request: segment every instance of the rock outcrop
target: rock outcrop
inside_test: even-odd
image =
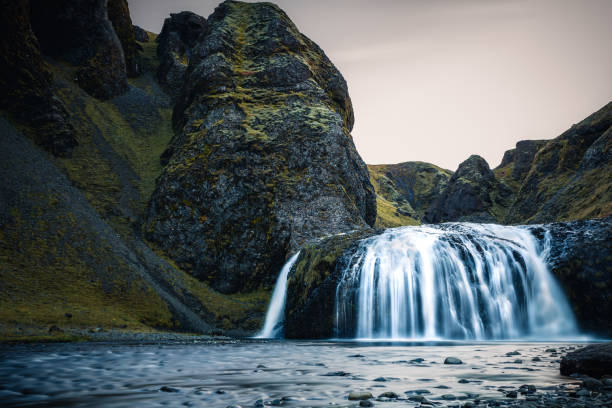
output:
[[[610,139],[612,123],[612,101],[597,112],[575,125],[558,137],[550,141],[540,149],[534,158],[531,168],[518,192],[505,220],[508,223],[529,223],[563,221],[605,217],[612,212],[612,163],[609,159],[611,144]]]
[[[134,37],[136,41],[146,43],[144,42],[149,42],[149,36],[146,30],[136,25],[133,25],[133,29]]]
[[[420,162],[407,162],[391,165],[368,165],[371,180],[377,195],[377,219],[376,226],[383,228],[416,224],[423,221],[426,213],[435,200],[446,187],[453,173],[449,171],[428,163]]]
[[[134,28],[133,27],[128,5],[127,0],[108,0],[108,17],[112,24],[115,32],[121,44],[125,60],[126,72],[129,77],[136,77],[142,73],[142,66],[139,53],[143,50],[136,41]]]
[[[28,4],[26,0],[1,0],[0,27],[0,109],[10,112],[17,121],[31,125],[30,137],[38,144],[55,155],[68,157],[77,143],[74,130],[67,120],[68,114],[62,102],[55,97],[52,82],[52,74],[43,60],[38,41],[31,29]]]
[[[561,358],[560,371],[562,375],[568,376],[574,374],[578,374],[587,375],[596,378],[600,378],[604,376],[612,376],[612,343],[594,344],[569,353]]]
[[[612,232],[612,216],[599,220],[593,220],[546,224],[544,228],[537,226],[532,227],[532,232],[542,240],[551,239],[551,248],[547,262],[551,271],[562,286],[572,306],[581,330],[587,333],[602,336],[612,336],[612,330],[612,300],[610,293],[612,286]]]
[[[192,51],[184,87],[174,111],[175,138],[166,157],[169,161],[157,183],[149,208],[147,236],[185,270],[225,293],[271,286],[288,253],[313,238],[367,227],[375,223],[376,203],[367,168],[356,151],[350,133],[353,123],[353,111],[344,79],[318,46],[299,32],[283,11],[271,4],[226,1],[208,18],[205,31]]]
[[[448,184],[428,210],[426,216],[427,221],[435,223],[451,221],[488,222],[498,222],[505,215],[505,209],[509,207],[512,196],[512,192],[509,187],[497,179],[485,160],[481,156],[473,155],[461,164],[449,180]]]
[[[202,17],[191,12],[184,12],[169,15],[171,16],[166,18],[161,32],[156,40],[158,44],[157,52],[160,63],[157,73],[158,80],[174,98],[178,97],[182,91],[189,62],[192,56],[191,48],[195,46],[198,41],[206,32],[206,20]]]
[[[75,79],[81,88],[97,98],[106,99],[119,95],[127,90],[127,78],[124,54],[119,40],[108,17],[107,0],[82,0],[78,1],[66,0],[49,1],[45,0],[31,0],[31,22],[33,30],[40,43],[43,54],[66,61],[78,68],[75,74]]]

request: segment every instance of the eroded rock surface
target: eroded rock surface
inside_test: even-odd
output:
[[[356,151],[350,133],[353,123],[353,111],[344,79],[318,46],[301,34],[286,15],[276,6],[266,3],[254,4],[228,1],[221,4],[209,18],[198,42],[192,49],[184,87],[174,111],[175,138],[165,158],[169,160],[150,203],[146,236],[193,276],[210,283],[217,289],[226,293],[272,285],[288,253],[312,238],[369,227],[375,223],[376,203],[367,168]]]

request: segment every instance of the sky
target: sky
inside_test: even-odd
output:
[[[386,164],[410,161],[425,161],[452,170],[472,154],[480,154],[493,167],[499,165],[505,150],[512,149],[517,141],[528,139],[552,139],[612,100],[612,0],[277,0],[276,4],[286,11],[300,31],[319,45],[346,78],[355,113],[355,124],[352,134],[359,153],[367,164]],[[207,17],[219,2],[207,0],[129,0],[133,23],[158,33],[168,13],[188,10]]]

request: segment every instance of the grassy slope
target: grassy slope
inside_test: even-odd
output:
[[[143,43],[146,73],[130,82],[132,87],[128,94],[110,101],[99,101],[89,96],[72,82],[73,68],[61,63],[51,62],[61,98],[69,109],[79,142],[71,158],[55,158],[45,155],[79,191],[70,193],[69,197],[56,197],[53,190],[41,188],[24,196],[16,207],[7,209],[7,222],[3,222],[0,234],[0,338],[46,335],[50,324],[66,328],[99,326],[132,330],[173,329],[178,327],[168,306],[147,281],[137,274],[138,266],[128,265],[125,260],[137,258],[146,269],[157,270],[155,280],[207,321],[220,328],[252,331],[259,328],[270,293],[262,291],[229,297],[216,292],[158,256],[140,240],[140,222],[161,167],[159,157],[172,137],[170,105],[154,79],[157,63],[155,42]],[[108,244],[91,224],[99,221],[82,220],[83,214],[74,214],[72,195],[81,193],[97,214],[86,214],[93,219],[99,216],[115,230]],[[16,163],[13,171],[23,172],[22,164]],[[26,189],[17,186],[14,191],[26,194]],[[25,202],[27,212],[22,211]]]

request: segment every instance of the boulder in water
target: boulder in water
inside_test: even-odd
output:
[[[594,344],[572,352],[562,357],[560,365],[560,373],[567,376],[577,373],[597,378],[601,378],[605,375],[612,375],[612,343]]]
[[[462,360],[459,359],[454,357],[448,357],[444,359],[444,364],[455,365],[463,364]]]
[[[349,394],[348,399],[351,400],[367,400],[373,398],[373,396],[370,392],[364,391],[354,391]]]

